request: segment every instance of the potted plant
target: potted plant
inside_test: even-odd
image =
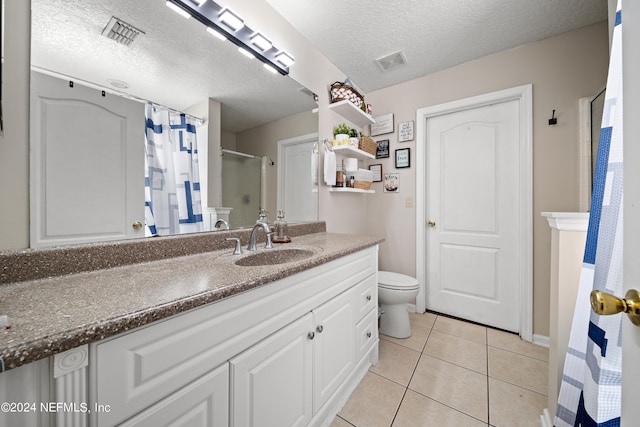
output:
[[[333,131],[334,137],[335,139],[339,141],[348,140],[349,136],[349,133],[351,129],[350,126],[345,123],[343,123],[336,126]]]
[[[355,129],[351,128],[349,131],[349,144],[357,148],[358,147],[359,137],[359,132]]]

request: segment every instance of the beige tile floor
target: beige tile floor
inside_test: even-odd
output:
[[[541,413],[547,405],[548,349],[522,341],[517,335],[430,313],[411,314],[412,336],[406,339],[398,339],[381,335],[379,363],[371,368],[330,427],[379,427],[436,426],[440,427],[489,426],[501,427],[538,426]]]

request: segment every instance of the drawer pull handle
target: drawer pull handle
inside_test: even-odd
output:
[[[371,295],[367,295],[367,298],[366,296],[367,301],[371,301],[372,297]]]
[[[367,338],[371,338],[372,334],[371,332],[367,332]]]
[[[309,332],[307,336],[309,340],[313,340],[315,337],[315,333],[312,331],[313,332]]]
[[[318,325],[316,329],[316,330],[318,333],[322,333],[324,328],[323,329],[323,325]]]

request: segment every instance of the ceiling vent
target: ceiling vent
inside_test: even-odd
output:
[[[102,35],[117,42],[126,46],[132,47],[145,33],[131,25],[117,18],[112,16],[102,32]]]
[[[405,56],[402,51],[398,51],[393,53],[377,59],[375,61],[378,66],[383,72],[387,72],[406,65],[407,61]]]

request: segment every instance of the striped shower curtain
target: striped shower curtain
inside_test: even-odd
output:
[[[203,230],[203,225],[195,119],[187,115],[173,112],[166,108],[147,103],[145,114],[146,123],[145,130],[146,155],[145,160],[145,215],[147,236],[180,234],[194,232]]]
[[[612,427],[620,425],[621,401],[621,314],[613,316],[598,316],[590,310],[589,295],[592,290],[597,289],[622,297],[623,293],[622,276],[623,221],[622,214],[623,193],[622,122],[622,59],[621,8],[618,0],[616,18],[598,152],[586,246],[580,280],[577,303],[572,325],[555,420],[555,427],[584,426]]]

